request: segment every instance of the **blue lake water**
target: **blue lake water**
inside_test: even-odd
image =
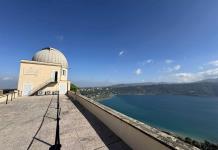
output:
[[[190,137],[194,139],[202,141],[207,140],[218,144],[218,97],[212,97],[178,96],[158,96],[136,95],[118,95],[111,98],[100,101],[101,103],[114,109],[126,115],[136,119],[150,125],[165,131],[169,131],[183,137]]]

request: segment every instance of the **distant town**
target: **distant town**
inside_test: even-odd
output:
[[[198,96],[218,96],[218,79],[207,79],[209,80],[204,80],[196,82],[190,83],[144,83],[126,84],[122,84],[105,87],[92,87],[80,88],[80,93],[85,96],[95,100],[99,100],[112,97],[112,96],[117,95],[130,95],[128,94],[135,95],[177,95]]]
[[[113,93],[112,89],[113,90],[114,89],[107,87],[92,87],[88,88],[81,88],[80,91],[81,94],[87,97],[95,100],[99,100],[111,97],[116,94],[119,94],[117,93]]]

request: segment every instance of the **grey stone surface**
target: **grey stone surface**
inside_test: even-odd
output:
[[[41,150],[45,150],[49,149],[50,145],[53,145],[55,140],[56,122],[56,96],[36,96],[32,97],[23,97],[19,99],[8,104],[0,103],[0,150],[12,150],[14,149],[19,150],[30,149]],[[62,149],[87,150],[95,150],[93,149],[105,150],[109,149],[114,150],[130,149],[127,145],[103,124],[94,116],[75,101],[71,101],[67,96],[61,96],[60,99],[61,112],[60,129],[60,140],[62,145]],[[47,108],[48,110],[46,114]]]

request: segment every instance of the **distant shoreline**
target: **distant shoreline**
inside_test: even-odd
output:
[[[101,101],[112,98],[113,97],[117,95],[114,94],[106,97],[99,98],[96,98],[95,101]]]

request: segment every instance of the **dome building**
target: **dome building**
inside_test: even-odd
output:
[[[49,63],[61,64],[63,68],[67,68],[68,67],[68,63],[66,57],[58,50],[54,48],[43,48],[43,49],[39,51],[33,56],[32,61],[44,62]]]
[[[34,95],[39,95],[52,94],[58,91],[59,91],[60,94],[65,94],[69,89],[70,91],[70,81],[68,81],[68,63],[66,58],[63,53],[58,50],[54,48],[46,47],[48,48],[44,48],[39,51],[32,57],[32,61],[26,60],[21,60],[20,65],[20,70],[18,84],[18,89],[22,94],[23,96]]]

